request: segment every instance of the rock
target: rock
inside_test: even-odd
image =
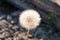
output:
[[[14,24],[14,21],[10,20],[12,21],[9,23]]]
[[[10,14],[12,17],[20,16],[18,15],[22,12],[18,11],[15,11]]]
[[[15,22],[13,23],[16,24],[18,23],[18,17],[16,17],[11,20]]]
[[[58,27],[57,25],[57,29],[60,33],[60,24]]]
[[[9,14],[7,17],[8,22],[9,21],[13,20],[12,19],[12,18]]]
[[[6,17],[6,14],[0,12],[0,20]]]
[[[42,40],[44,39],[39,39]]]
[[[0,26],[5,29],[8,30],[5,28],[10,28],[8,27],[12,24],[9,24],[6,20],[2,20],[1,22],[0,20]]]
[[[8,0],[6,1],[12,4],[16,7],[22,10],[25,9],[29,9],[31,7],[27,7],[29,6],[25,3],[23,3],[19,0]]]
[[[9,37],[8,40],[12,40],[13,39]]]
[[[42,39],[32,38],[34,39],[28,39],[31,40],[44,40]]]
[[[1,22],[0,20],[0,25],[4,25],[2,24],[6,23],[8,22],[6,20],[2,20]]]
[[[2,34],[0,34],[0,39],[6,37]]]
[[[19,40],[21,38],[15,37],[14,36],[13,40]]]
[[[13,30],[17,30],[18,26],[14,25],[12,28]]]
[[[35,32],[35,36],[36,36],[42,33],[43,31],[42,32],[41,28],[38,28]]]
[[[46,36],[44,32],[41,28],[38,28],[32,32],[33,34],[31,34],[35,37],[40,39],[41,38],[47,37]],[[35,33],[33,33],[33,32],[34,32]]]
[[[25,33],[19,33],[18,36],[20,38],[24,38],[25,40],[26,36]]]
[[[12,40],[12,38],[10,37],[6,38],[3,40]]]
[[[4,36],[6,37],[10,36],[9,32],[3,32]]]

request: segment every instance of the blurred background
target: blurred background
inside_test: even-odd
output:
[[[30,30],[30,34],[31,36],[29,37],[29,40],[60,40],[60,0],[0,0],[0,38],[1,40],[11,40],[14,39],[15,40],[14,38],[17,38],[16,40],[24,40],[26,35],[25,36],[26,32],[28,31],[20,26],[20,24],[19,24],[19,16],[22,11],[26,10],[26,9],[33,9],[39,12],[40,15],[41,15],[42,20],[41,20],[41,24],[36,29],[33,30]],[[18,38],[17,37],[18,37]]]

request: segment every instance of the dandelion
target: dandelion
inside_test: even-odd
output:
[[[39,16],[38,12],[32,9],[28,10],[23,11],[19,17],[19,20],[20,24],[22,27],[27,29],[28,30],[27,34],[29,34],[29,30],[34,29],[38,26],[41,21],[40,14]]]

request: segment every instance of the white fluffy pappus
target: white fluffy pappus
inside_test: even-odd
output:
[[[27,29],[33,29],[37,27],[40,23],[41,21],[40,14],[36,11],[32,9],[28,9],[30,10],[26,10],[22,12],[19,16],[19,22],[21,26]]]

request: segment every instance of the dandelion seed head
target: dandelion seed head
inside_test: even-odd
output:
[[[21,13],[19,17],[19,21],[21,26],[27,29],[33,29],[37,27],[41,21],[40,14],[38,14],[38,12],[32,9],[28,10],[26,10]]]

